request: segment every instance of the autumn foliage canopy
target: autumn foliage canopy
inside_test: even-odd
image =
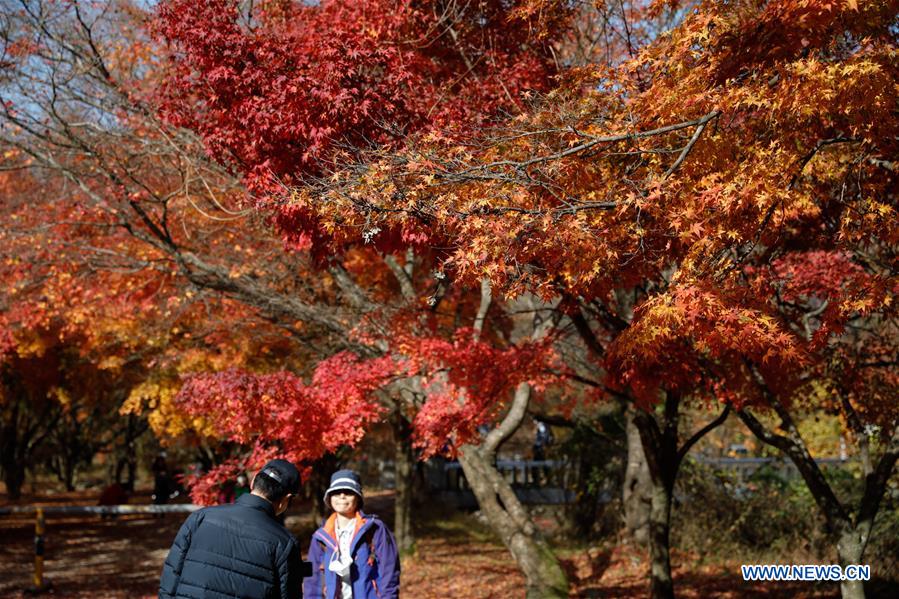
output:
[[[101,275],[86,287],[70,247],[27,252],[38,265],[64,254],[73,262],[45,270],[13,260],[4,266],[21,288],[0,332],[5,352],[47,303],[64,307],[70,324],[98,317],[81,311],[114,294],[117,312],[85,332],[125,356],[128,336],[151,341],[157,372],[133,393],[132,409],[164,403],[226,440],[254,447],[256,463],[276,448],[305,463],[360,439],[368,426],[388,413],[380,395],[404,380],[422,397],[398,410],[414,422],[417,444],[428,455],[477,439],[477,426],[496,418],[521,382],[562,395],[570,369],[552,345],[573,330],[590,341],[592,398],[616,396],[650,409],[666,391],[740,406],[764,403],[772,388],[787,402],[809,397],[808,381],[814,378],[829,410],[844,410],[835,395],[847,396],[853,410],[887,428],[897,417],[888,399],[896,370],[871,368],[895,352],[897,213],[896,209],[897,97],[896,0],[622,2],[619,17],[632,24],[598,50],[574,47],[585,18],[577,3],[537,0],[462,2],[391,0],[243,3],[230,0],[165,0],[149,13],[138,64],[121,51],[104,79],[140,108],[116,113],[117,122],[164,146],[176,130],[193,134],[168,163],[143,147],[109,144],[88,150],[59,168],[83,172],[76,203],[55,203],[61,240],[110,227],[118,232],[90,238],[93,250],[126,255],[142,276]],[[527,341],[505,313],[511,297],[537,297],[567,320],[560,337]],[[275,373],[254,359],[279,326],[307,344],[299,356],[279,345]],[[191,211],[206,193],[226,200],[227,216],[198,235]],[[186,158],[211,161],[204,189],[191,173],[168,177]],[[494,292],[483,335],[471,329],[483,289]],[[41,48],[24,40],[4,68],[19,65]],[[201,307],[198,288],[219,292],[230,299]],[[227,219],[250,208],[263,217],[251,225]],[[22,204],[6,211],[26,221],[37,217]],[[47,274],[61,285],[27,286]],[[135,333],[141,316],[160,326]],[[249,337],[241,355],[223,348]],[[25,238],[8,238],[9,247],[25,248]],[[122,222],[122,210],[141,216]]]

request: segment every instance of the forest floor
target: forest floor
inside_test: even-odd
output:
[[[52,585],[48,597],[97,598],[155,597],[161,566],[185,514],[170,514],[156,518],[146,515],[128,515],[109,520],[95,516],[47,515],[45,575]],[[476,599],[523,597],[523,579],[501,543],[470,514],[446,512],[417,519],[417,555],[402,560],[402,586],[405,597]],[[623,546],[612,545],[558,549],[572,584],[572,597],[630,598],[648,596],[646,553]],[[738,562],[723,561],[715,566],[693,566],[690,556],[673,553],[675,583],[679,598],[839,597],[836,584],[794,583],[743,583]],[[32,515],[0,515],[0,597],[24,597],[32,578],[34,524]],[[79,492],[43,497],[26,497],[17,504],[68,505],[96,505],[97,494]],[[286,522],[299,539],[308,539],[313,527],[307,505],[299,504],[292,511]],[[366,510],[382,514],[390,525],[393,497],[389,491],[366,496]],[[131,503],[149,503],[147,494],[138,494]]]

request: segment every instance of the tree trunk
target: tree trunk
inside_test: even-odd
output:
[[[124,439],[120,456],[121,464],[122,468],[127,468],[127,478],[124,484],[125,489],[130,493],[134,492],[137,470],[137,439],[147,431],[148,425],[145,421],[141,423],[135,415],[129,413],[126,427]],[[121,483],[120,477],[122,472],[118,471],[116,477],[116,482]]]
[[[649,412],[634,411],[633,425],[638,429],[650,475],[652,490],[650,517],[651,599],[675,599],[670,559],[670,528],[673,493],[680,464],[689,451],[700,439],[725,421],[730,411],[729,406],[725,407],[718,416],[690,436],[682,445],[679,441],[679,409],[682,398],[677,392],[666,392],[663,411],[658,417]]]
[[[75,482],[77,465],[76,463],[77,459],[76,454],[77,450],[74,446],[75,441],[69,440],[64,440],[60,443],[67,446],[66,453],[61,453],[51,460],[51,468],[55,473],[57,478],[64,486],[69,493],[75,491]]]
[[[136,472],[136,458],[133,453],[125,454],[120,453],[116,458],[114,471],[113,482],[122,486],[129,493],[134,491],[134,487]],[[123,480],[126,469],[127,469],[127,477]]]
[[[678,446],[678,413],[680,398],[677,394],[667,394],[664,413],[659,422],[650,412],[634,411],[634,426],[638,429],[650,475],[651,487],[649,528],[651,595],[652,599],[675,599],[670,559],[670,521],[673,490],[680,462]]]
[[[627,463],[623,488],[623,501],[625,517],[625,529],[630,539],[635,543],[644,547],[649,544],[649,528],[652,491],[652,483],[639,431],[634,422],[634,408],[630,407],[626,414],[627,456]]]
[[[858,565],[862,563],[862,558],[866,544],[865,536],[857,528],[847,528],[839,536],[837,548],[840,564],[845,571],[846,565]],[[865,599],[865,594],[863,581],[857,580],[846,580],[841,582],[840,587],[842,599]]]
[[[64,470],[63,471],[64,484],[67,491],[72,493],[75,489],[75,484],[77,473],[76,466],[68,460],[66,460],[63,466]]]
[[[125,489],[130,493],[134,493],[137,471],[137,462],[136,455],[132,453],[127,457],[127,469],[128,473],[125,485]]]
[[[396,494],[394,532],[398,549],[401,554],[412,554],[415,550],[415,539],[411,520],[413,493],[414,457],[411,439],[411,424],[403,415],[397,414],[394,419],[394,432],[396,444],[395,461],[395,482]]]
[[[21,497],[22,487],[25,480],[25,468],[24,464],[13,463],[9,464],[4,464],[3,470],[4,476],[4,482],[6,486],[9,499],[13,501],[18,501]]]
[[[651,508],[649,521],[651,566],[651,599],[675,599],[670,559],[670,524],[672,501],[672,490],[664,484],[654,484],[652,491]]]
[[[494,466],[498,447],[519,428],[524,419],[531,396],[531,386],[524,382],[516,387],[510,408],[497,427],[489,431],[479,445],[462,445],[459,449],[458,459],[469,485],[490,525],[510,552],[526,580],[526,599],[562,599],[568,597],[568,578],[557,558],[531,519],[530,515],[519,500],[511,486]],[[535,309],[533,339],[541,339],[555,324],[554,318],[544,318]],[[482,282],[482,298],[476,321],[476,340],[490,303],[489,281]]]
[[[459,461],[481,510],[494,530],[509,550],[526,579],[526,599],[548,599],[568,597],[568,582],[567,577],[558,560],[531,520],[529,515],[516,496],[511,486],[492,465],[491,460],[485,458],[477,446],[465,445],[460,450]]]
[[[20,405],[18,401],[12,399],[4,408],[2,426],[0,430],[0,471],[2,471],[9,499],[16,501],[21,498],[21,491],[25,476],[25,460],[21,459],[21,446],[19,436]],[[7,390],[7,376],[3,377],[4,388],[0,389],[0,393],[12,393]]]

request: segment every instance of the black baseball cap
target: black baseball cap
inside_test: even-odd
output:
[[[298,469],[291,463],[285,460],[279,459],[274,459],[265,464],[261,470],[257,473],[257,476],[261,474],[271,479],[277,483],[289,494],[297,494],[299,490],[300,478]]]

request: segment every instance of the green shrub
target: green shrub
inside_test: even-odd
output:
[[[696,555],[700,562],[730,561],[737,557],[743,563],[836,563],[835,545],[817,505],[801,477],[785,468],[766,465],[744,479],[727,470],[719,470],[688,459],[681,470],[675,492],[675,508],[672,515],[672,546]],[[883,500],[864,559],[876,577],[899,583],[899,488],[895,482]],[[856,467],[826,468],[825,476],[844,505],[858,505],[862,488],[861,474]]]

